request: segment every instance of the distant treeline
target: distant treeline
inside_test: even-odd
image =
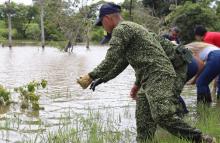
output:
[[[140,1],[136,0],[125,0],[122,4],[122,14],[125,20],[131,20],[143,25],[153,31],[160,34],[167,31],[168,28],[172,26],[178,26],[181,30],[181,37],[182,41],[189,42],[193,40],[193,27],[196,25],[201,24],[205,26],[210,30],[220,31],[220,3],[214,0],[197,1],[195,0],[147,0]],[[85,41],[99,42],[105,33],[101,28],[94,27],[93,24],[97,16],[97,11],[103,1],[90,5],[85,4],[83,5],[75,0],[70,1],[52,0],[44,0],[43,6],[44,10],[44,20],[45,40],[50,41],[70,41],[74,44],[78,42],[87,42]],[[9,5],[4,4],[0,5],[0,41],[8,40],[8,14],[11,14],[12,26],[12,39],[17,40],[34,40],[39,41],[41,36],[40,20],[41,8],[39,2],[35,0],[33,5],[27,5],[12,3]]]

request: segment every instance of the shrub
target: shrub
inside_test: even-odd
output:
[[[25,33],[28,39],[30,39],[39,40],[40,38],[40,29],[38,24],[36,23],[30,23],[27,28],[26,33]]]
[[[10,99],[10,92],[5,88],[1,85],[0,86],[0,105],[4,105],[8,103],[9,103]]]
[[[165,20],[168,25],[173,26],[178,26],[181,30],[181,40],[188,43],[194,40],[194,27],[197,25],[203,25],[209,29],[207,30],[220,30],[220,21],[215,12],[214,9],[210,8],[209,6],[205,6],[200,3],[195,3],[187,2],[183,5],[179,6],[172,12],[167,16]]]
[[[104,30],[103,29],[98,27],[97,29],[97,27],[93,29],[92,30],[90,34],[91,34],[91,39],[94,43],[95,42],[99,43],[102,39],[104,36]]]

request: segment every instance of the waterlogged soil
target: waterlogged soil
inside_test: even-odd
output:
[[[25,46],[27,47],[0,48],[0,83],[11,90],[13,103],[9,106],[0,107],[0,142],[17,142],[25,140],[35,140],[36,135],[46,135],[48,132],[55,131],[64,123],[60,120],[67,118],[71,119],[78,115],[87,116],[90,111],[97,111],[102,113],[103,118],[108,118],[109,114],[113,119],[121,121],[117,123],[118,131],[129,129],[135,133],[136,132],[135,117],[135,102],[129,98],[129,92],[135,79],[133,69],[129,67],[115,79],[107,83],[98,86],[95,93],[88,89],[82,90],[78,84],[76,84],[76,80],[79,76],[92,70],[104,58],[107,48],[105,47],[91,46],[89,51],[83,46],[78,46],[74,47],[73,53],[65,53],[55,48],[47,47],[44,50],[39,47],[31,47]],[[41,79],[45,79],[49,82],[46,90],[40,91],[41,97],[39,102],[41,107],[44,107],[44,110],[37,111],[27,110],[20,109],[20,101],[18,96],[19,95],[13,92],[13,88],[24,85],[34,80],[40,81]],[[196,100],[194,87],[189,86],[184,89],[182,95],[190,109],[195,106]],[[135,139],[135,134],[133,138]]]

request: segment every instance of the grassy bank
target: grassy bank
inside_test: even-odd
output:
[[[28,40],[13,40],[12,45],[13,46],[41,46],[41,42],[40,41]],[[57,48],[62,50],[63,49],[64,49],[68,42],[69,41],[46,41],[46,46],[49,46]],[[0,40],[0,46],[1,48],[2,44],[6,47],[8,46],[8,41],[6,40]],[[97,45],[100,43],[94,42],[89,43],[92,45]],[[77,45],[85,45],[85,43],[77,43]]]
[[[41,46],[41,42],[40,41],[28,40],[13,40],[12,45],[13,46]],[[66,45],[67,41],[46,41],[46,46],[50,46],[55,47],[60,49],[64,49],[64,48]],[[8,41],[6,40],[0,40],[0,43],[4,45],[6,48],[8,45]]]
[[[130,143],[135,142],[136,133],[136,129],[130,128],[126,128],[120,129],[120,118],[115,117],[111,114],[107,113],[107,117],[103,118],[103,115],[99,112],[92,112],[91,110],[87,116],[77,115],[73,117],[67,116],[60,121],[60,125],[58,131],[51,131],[47,134],[43,136],[38,135],[32,140],[25,140],[22,142],[30,142],[28,143],[37,142],[60,143],[119,143]],[[200,105],[195,113],[185,117],[185,120],[192,125],[197,127],[205,133],[212,135],[216,137],[219,143],[220,141],[220,110],[216,108],[208,108]],[[159,129],[156,134],[155,139],[152,143],[191,143],[188,141],[179,139],[171,135],[162,129]],[[128,114],[130,113],[125,113]]]

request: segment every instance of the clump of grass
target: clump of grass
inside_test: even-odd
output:
[[[26,85],[16,88],[14,88],[14,91],[20,94],[20,97],[22,101],[21,106],[22,109],[27,109],[31,104],[31,108],[34,110],[38,110],[43,109],[43,108],[39,106],[39,102],[38,102],[40,98],[40,96],[37,92],[38,89],[42,88],[42,89],[46,88],[47,84],[47,81],[43,79],[43,80],[40,81],[42,82],[33,81],[29,83]]]
[[[0,86],[0,105],[6,105],[10,103],[10,92],[5,88],[1,85]]]
[[[120,142],[122,138],[122,133],[114,126],[114,122],[113,120],[109,121],[111,120],[105,121],[107,120],[102,119],[102,115],[98,112],[96,112],[90,111],[87,116],[76,114],[72,117],[63,117],[63,115],[60,119],[60,123],[59,128],[55,131],[51,131],[47,134],[42,136],[39,136],[39,135],[35,137],[35,141],[25,139],[21,142],[30,142],[28,143],[34,142],[38,142],[59,143],[82,143],[86,142],[93,143],[116,143]],[[65,115],[70,116],[70,113]]]
[[[218,138],[218,139],[220,143],[220,109],[218,107],[214,108],[211,108],[205,105],[199,105],[197,108],[198,118],[196,124],[196,126],[200,129],[205,133],[210,134]]]
[[[78,116],[75,120],[68,125],[64,127],[59,128],[58,132],[50,132],[43,141],[45,142],[58,143],[64,142],[65,143],[70,142],[85,143],[83,142],[96,143],[115,143],[124,142],[128,143],[131,142],[135,142],[135,138],[136,134],[132,133],[131,128],[127,128],[122,131],[118,129],[115,123],[114,117],[113,118],[110,114],[107,121],[103,120],[100,114],[92,112],[86,117]],[[200,116],[198,118],[191,120],[188,117],[186,120],[189,124],[194,125],[200,129],[206,134],[209,134],[216,137],[219,143],[220,141],[220,113],[217,108],[198,107],[198,112]],[[183,140],[185,139],[180,139],[170,134],[163,129],[159,129],[156,133],[155,137],[152,143],[189,143],[192,141]]]
[[[60,118],[60,123],[59,128],[41,136],[38,135],[35,139],[35,141],[27,141],[31,143],[34,142],[63,143],[71,143],[69,142],[78,143],[135,143],[136,134],[134,129],[130,127],[126,127],[122,129],[119,129],[120,124],[122,119],[116,117],[115,115],[108,112],[105,115],[100,113],[99,111],[94,111],[90,109],[89,113],[86,115],[82,115],[74,113],[74,115],[68,114],[64,115],[64,117]],[[211,108],[203,106],[198,106],[196,113],[192,114],[185,118],[185,121],[190,124],[199,128],[203,133],[211,135],[217,138],[217,142],[220,142],[220,113],[218,108]],[[156,133],[153,141],[147,141],[147,143],[191,143],[191,141],[183,140],[185,139],[180,139],[170,134],[163,129],[159,128]],[[126,116],[132,113],[125,111],[127,115],[124,115],[125,113],[120,114],[120,116]]]
[[[207,134],[213,136],[217,139],[217,143],[220,143],[220,109],[216,107],[210,107],[206,105],[202,104],[201,104],[196,107],[196,109],[197,109],[195,113],[190,116],[185,117],[185,122],[186,122],[195,127],[196,127],[201,130],[203,134]],[[163,143],[191,143],[191,141],[189,141],[177,138],[178,137],[173,136],[165,131],[163,130],[159,130],[159,132],[157,132],[155,140],[158,142]]]

